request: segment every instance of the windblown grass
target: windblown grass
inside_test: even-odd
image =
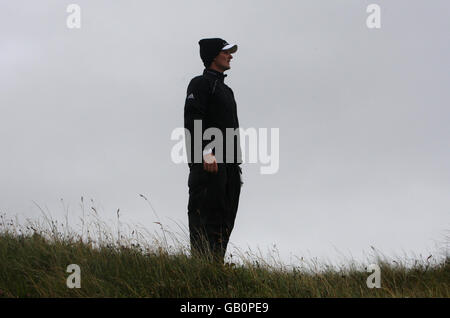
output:
[[[379,257],[376,261],[381,270],[381,288],[367,288],[366,281],[369,275],[363,268],[369,264],[352,264],[339,268],[330,265],[305,262],[306,266],[297,267],[275,266],[258,257],[239,255],[234,263],[218,264],[204,258],[190,257],[187,243],[171,233],[160,223],[162,235],[152,235],[141,229],[127,229],[119,223],[121,211],[117,210],[117,233],[98,219],[94,221],[83,219],[80,231],[72,230],[67,222],[60,224],[46,216],[43,222],[29,220],[22,226],[0,214],[0,297],[227,297],[429,297],[449,297],[450,267],[448,256],[438,262],[432,262],[430,257],[424,260],[416,260],[412,266],[399,261],[391,261]],[[66,271],[68,264],[78,264],[81,269],[81,288],[67,288],[66,281],[69,275]],[[169,239],[176,244],[169,246]]]

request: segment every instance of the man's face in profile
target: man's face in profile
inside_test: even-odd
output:
[[[223,50],[225,51],[221,51],[215,58],[212,63],[216,65],[215,66],[223,71],[230,69],[230,62],[233,57],[229,50]]]

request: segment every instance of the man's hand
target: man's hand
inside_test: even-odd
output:
[[[217,162],[215,156],[211,153],[204,155],[203,156],[204,161],[203,166],[204,170],[211,173],[217,173],[218,171],[218,167]]]

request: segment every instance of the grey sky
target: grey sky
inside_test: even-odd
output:
[[[40,215],[32,200],[47,206],[55,216],[64,212],[59,201],[62,197],[74,215],[79,213],[79,197],[92,198],[101,205],[103,217],[113,219],[118,207],[125,221],[140,223],[152,230],[155,218],[140,193],[149,197],[163,222],[173,225],[171,219],[187,225],[187,165],[174,165],[170,159],[172,129],[183,126],[183,109],[188,80],[203,71],[197,41],[204,37],[220,37],[240,45],[225,79],[236,95],[240,125],[244,128],[278,127],[280,131],[280,169],[276,175],[260,175],[258,163],[243,165],[244,183],[232,243],[243,250],[259,247],[264,251],[274,243],[287,262],[291,254],[335,258],[336,250],[358,258],[372,246],[389,255],[402,252],[427,253],[450,227],[450,92],[450,5],[447,1],[244,1],[20,1],[1,1],[0,22],[0,210],[11,215]],[[82,12],[82,29],[72,31],[66,27],[66,6],[71,3],[80,4]],[[381,30],[366,28],[366,8],[371,2],[381,5]]]

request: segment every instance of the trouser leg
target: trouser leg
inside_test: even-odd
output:
[[[220,254],[223,260],[225,255],[227,246],[228,246],[230,236],[234,227],[236,217],[238,208],[241,189],[241,183],[240,168],[235,165],[227,165],[227,180],[225,192],[226,202],[226,207],[224,217],[221,224],[221,238],[220,236],[221,243],[220,248],[221,246]]]
[[[208,250],[208,244],[204,219],[202,211],[204,210],[204,204],[208,188],[208,182],[209,176],[203,169],[201,166],[193,166],[190,171],[188,182],[189,190],[188,213],[189,230],[191,250],[191,254],[195,255],[198,254],[205,254]]]
[[[192,254],[198,254],[211,253],[219,260],[223,260],[232,230],[233,229],[239,201],[241,184],[240,170],[239,166],[223,165],[219,164],[219,170],[217,174],[210,174],[201,168],[191,169],[189,177],[189,201],[188,208],[189,224],[191,247]]]

